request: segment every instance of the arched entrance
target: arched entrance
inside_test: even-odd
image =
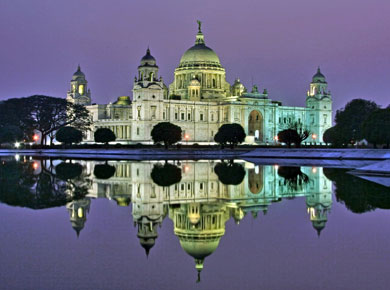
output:
[[[263,142],[263,118],[260,112],[255,110],[254,110],[249,114],[248,127],[248,136],[253,136],[255,137],[255,141],[262,142]]]
[[[253,169],[249,169],[248,172],[248,186],[252,194],[258,194],[262,191],[264,183],[263,178],[263,167],[259,167],[257,166]]]

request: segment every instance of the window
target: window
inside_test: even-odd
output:
[[[137,117],[140,118],[141,118],[141,106],[138,106],[137,109]]]
[[[191,115],[192,114],[188,113],[188,120],[191,120]]]
[[[151,115],[152,119],[155,119],[156,117],[156,111],[157,107],[155,106],[151,106]]]
[[[281,123],[281,117],[279,117],[279,123]]]
[[[137,128],[137,135],[139,135],[140,134],[140,130],[138,126]]]
[[[178,114],[179,113],[175,112],[175,120],[178,120]]]
[[[166,114],[167,113],[163,112],[163,117],[164,121],[166,118]]]
[[[203,113],[201,113],[200,116],[200,121],[203,121]]]
[[[181,113],[181,120],[184,120],[185,118],[185,114],[183,113]]]
[[[323,115],[324,123],[325,124],[327,124],[327,115],[325,114]]]
[[[211,121],[214,121],[214,114],[211,114]]]
[[[298,118],[298,122],[300,125],[301,121],[301,118]]]
[[[283,119],[284,123],[285,125],[287,120],[286,119],[286,118]]]
[[[200,185],[200,190],[203,190],[203,182],[201,182]]]
[[[217,80],[213,79],[213,86],[215,89],[216,85],[216,81]]]
[[[181,191],[184,191],[185,187],[185,186],[182,182],[181,187]]]

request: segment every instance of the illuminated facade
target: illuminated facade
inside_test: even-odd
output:
[[[174,70],[174,81],[167,88],[160,75],[156,60],[148,49],[138,68],[138,73],[133,82],[132,97],[126,96],[119,97],[116,102],[102,105],[91,105],[91,98],[84,75],[79,68],[73,77],[67,99],[87,106],[93,116],[94,123],[93,130],[103,127],[111,129],[117,137],[117,141],[121,143],[139,143],[151,141],[151,131],[154,125],[160,122],[171,122],[181,127],[189,142],[207,143],[212,142],[215,135],[221,125],[228,123],[238,123],[242,125],[247,135],[245,143],[271,143],[279,131],[288,128],[297,123],[306,128],[312,133],[307,142],[321,142],[324,131],[332,126],[332,99],[324,76],[319,69],[312,79],[306,98],[306,107],[296,107],[282,106],[280,102],[271,100],[265,88],[261,93],[255,85],[249,92],[238,78],[231,86],[226,80],[226,73],[217,54],[206,46],[200,22],[196,36],[195,44],[182,55],[178,67]],[[88,133],[86,141],[93,141],[93,131]]]

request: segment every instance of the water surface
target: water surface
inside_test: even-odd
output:
[[[316,167],[259,166],[243,161],[151,161],[133,162],[129,161],[41,160],[23,156],[2,157],[0,165],[0,217],[2,224],[0,231],[0,280],[3,289],[387,289],[390,281],[388,271],[390,230],[389,225],[390,192],[388,188],[351,176],[345,170]]]

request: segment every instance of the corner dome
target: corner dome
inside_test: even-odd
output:
[[[150,50],[149,48],[148,48],[145,55],[142,57],[141,62],[141,66],[155,66],[156,64],[156,59],[151,55]]]
[[[312,80],[313,83],[318,83],[318,82],[322,83],[326,83],[325,76],[321,73],[320,68],[321,67],[318,67],[317,72],[313,77]]]
[[[73,75],[72,80],[77,80],[75,79],[82,77],[80,78],[85,78],[85,74],[81,71],[80,66],[79,64],[77,70]]]
[[[131,101],[129,96],[120,96],[114,104],[119,105],[127,106],[131,105]]]

